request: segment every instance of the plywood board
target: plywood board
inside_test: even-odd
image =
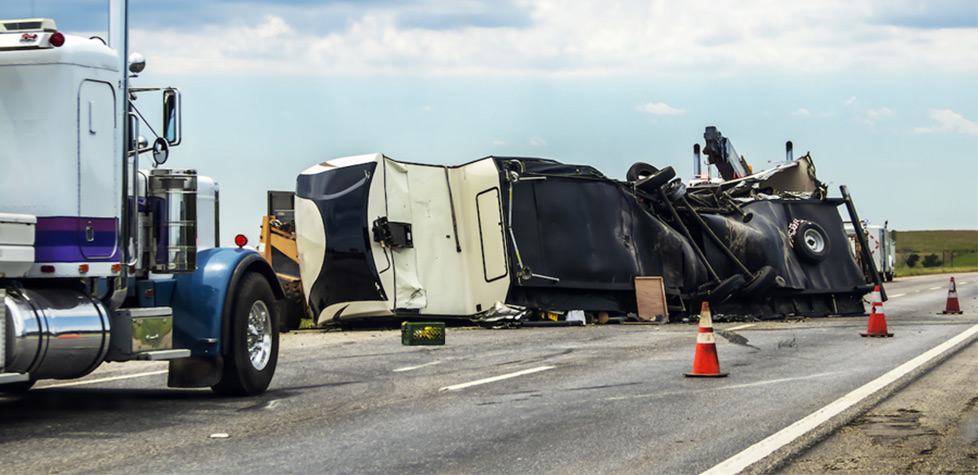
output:
[[[667,321],[668,315],[664,287],[664,283],[662,277],[645,277],[637,276],[635,279],[635,286],[638,314],[638,318],[643,320],[663,323]]]

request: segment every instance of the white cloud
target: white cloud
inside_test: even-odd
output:
[[[886,106],[879,108],[866,110],[865,114],[861,120],[864,123],[868,125],[875,125],[883,119],[893,116],[895,113]]]
[[[605,2],[522,0],[513,9],[513,18],[502,17],[447,24],[446,28],[404,21],[408,7],[395,2],[344,3],[346,21],[320,30],[308,26],[309,19],[322,17],[324,6],[312,4],[285,10],[272,4],[255,3],[251,8],[265,12],[263,18],[246,24],[195,24],[193,29],[138,29],[132,32],[134,46],[167,72],[344,75],[380,74],[565,76],[570,75],[698,75],[728,76],[748,71],[753,73],[788,72],[799,74],[849,71],[856,67],[861,71],[971,71],[978,62],[978,48],[974,48],[974,28],[914,28],[880,23],[876,7],[854,8],[850,1],[784,2],[773,0],[722,1],[692,0],[685,2],[630,0]],[[421,2],[433,17],[458,18],[450,3]]]
[[[895,114],[893,111],[886,106],[876,109],[870,109],[867,113],[869,117],[874,118],[878,118],[889,117]]]
[[[949,109],[933,110],[930,116],[936,123],[930,126],[913,128],[915,133],[924,134],[940,132],[967,135],[978,136],[978,123],[965,118],[960,114]]]
[[[859,100],[856,96],[853,96],[843,102],[843,104],[846,109],[845,113],[850,115],[855,122],[871,126],[877,125],[881,121],[896,114],[891,108],[885,106],[874,108],[869,106],[863,101]]]
[[[495,139],[490,143],[494,146],[502,146],[506,144],[506,142],[502,140],[498,139]]]
[[[812,114],[808,109],[804,108],[800,108],[795,111],[791,114],[797,116],[808,117],[812,116]]]
[[[276,38],[296,33],[282,18],[270,15],[265,17],[265,22],[252,30],[258,38],[263,39]]]
[[[636,106],[636,110],[655,115],[681,115],[685,113],[685,110],[675,108],[663,102],[650,102]]]
[[[546,141],[543,139],[539,137],[531,137],[528,143],[532,146],[541,146],[546,145]]]

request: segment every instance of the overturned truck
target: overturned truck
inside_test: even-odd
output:
[[[707,127],[704,154],[722,177],[699,177],[700,147],[695,146],[697,178],[686,184],[673,170],[636,162],[623,181],[609,178],[591,166],[563,164],[549,159],[489,156],[457,167],[398,162],[379,153],[336,159],[313,166],[298,176],[294,207],[299,269],[306,303],[318,324],[373,317],[469,318],[487,320],[506,315],[579,310],[623,315],[636,313],[636,277],[660,276],[669,319],[675,320],[698,311],[701,302],[708,301],[716,314],[762,319],[792,316],[863,315],[863,295],[874,288],[852,255],[838,207],[845,205],[853,223],[859,222],[844,186],[841,198],[829,198],[808,154],[794,160],[789,149],[787,160],[766,171],[754,173],[721,133]]]

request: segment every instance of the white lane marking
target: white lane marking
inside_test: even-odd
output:
[[[753,464],[759,461],[835,416],[905,375],[978,332],[978,324],[954,337],[842,397],[750,447],[704,472],[700,475],[714,475],[738,473]]]
[[[903,293],[899,294],[890,295],[889,298],[895,298],[904,296],[907,294],[901,294]]]
[[[743,329],[755,326],[757,324],[744,324],[746,325],[742,325],[727,329],[723,330],[730,331],[734,331]]]
[[[435,361],[416,366],[398,368],[391,371],[395,372],[399,372],[410,371],[418,369],[425,367],[442,363],[442,361],[438,360],[440,361]]]
[[[113,381],[149,376],[164,374],[168,373],[168,370],[159,370],[161,371],[156,371],[136,374],[104,378],[92,380],[55,384],[44,386],[39,386],[34,389],[42,389],[66,387],[93,384],[104,382]]]
[[[822,373],[811,375],[788,378],[775,379],[735,385],[725,386],[699,390],[656,393],[622,396],[616,396],[604,398],[601,401],[615,401],[631,399],[639,399],[669,397],[683,395],[687,395],[693,392],[709,392],[743,388],[795,381],[805,380],[835,375],[839,373],[830,371],[829,373]]]
[[[453,385],[440,388],[439,391],[449,391],[462,389],[470,387],[494,382],[511,378],[543,371],[553,369],[555,366],[543,366],[516,372],[478,380],[470,382]]]
[[[810,379],[834,375],[838,373],[834,372],[829,372],[827,373],[821,373],[812,375],[770,380],[726,386],[714,388],[711,390],[720,391],[727,389],[735,389],[751,387],[786,382]]]
[[[938,290],[946,288],[943,286],[937,286],[939,287],[934,287],[927,289],[930,290]]]

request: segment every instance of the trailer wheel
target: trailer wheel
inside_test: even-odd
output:
[[[658,168],[647,163],[641,162],[636,162],[630,167],[626,173],[626,180],[629,182],[635,182],[639,180],[650,176],[658,172]]]
[[[280,278],[285,296],[279,303],[279,328],[280,332],[286,332],[300,328],[301,320],[305,315],[306,308],[300,281],[285,280]]]
[[[794,238],[794,249],[801,259],[813,264],[816,264],[824,260],[828,255],[830,248],[830,242],[824,229],[816,223],[811,221],[802,221],[797,228]]]
[[[249,272],[242,279],[237,289],[231,313],[231,336],[230,349],[224,358],[223,372],[220,382],[211,388],[215,393],[225,396],[248,396],[260,394],[266,390],[270,383],[277,363],[279,336],[277,308],[273,294],[267,281],[259,273]]]
[[[671,166],[667,166],[648,177],[641,180],[635,183],[636,188],[637,188],[648,193],[654,193],[662,186],[676,176],[676,172]]]
[[[745,284],[745,280],[743,276],[739,274],[736,274],[722,281],[710,292],[708,300],[711,305],[718,305],[726,300]]]
[[[765,266],[754,273],[751,279],[742,290],[742,294],[747,297],[759,297],[776,285],[778,281],[779,276],[772,266]]]

